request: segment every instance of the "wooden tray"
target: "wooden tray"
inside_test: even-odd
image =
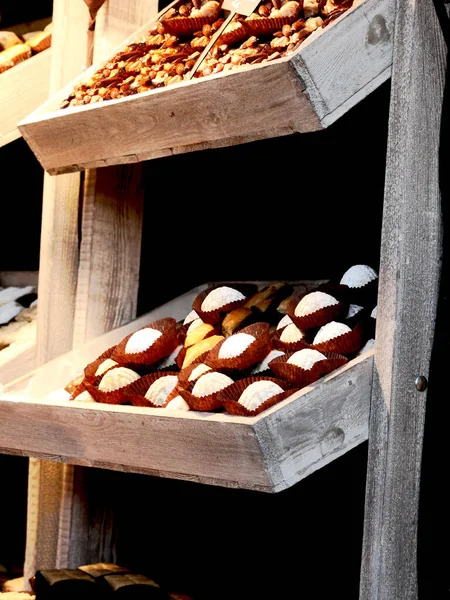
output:
[[[239,417],[223,413],[205,413],[83,403],[58,399],[58,395],[69,380],[79,374],[87,363],[126,335],[155,320],[167,316],[182,320],[191,309],[193,299],[205,286],[200,286],[129,324],[90,341],[84,347],[53,360],[6,387],[0,398],[0,452],[44,458],[50,460],[194,481],[210,484],[279,493],[367,439],[370,394],[372,383],[373,350],[368,352],[256,417]]]
[[[324,28],[313,33],[292,55],[271,63],[254,65],[243,71],[221,73],[142,93],[123,99],[61,110],[59,106],[72,90],[76,82],[89,75],[89,71],[61,91],[19,124],[19,129],[45,170],[52,175],[90,168],[142,161],[168,155],[243,143],[260,139],[318,130],[328,126],[390,77],[394,10],[394,0],[361,0],[355,6]],[[133,41],[148,29],[147,24],[129,39]],[[100,66],[93,65],[92,73]]]
[[[50,76],[51,48],[41,52],[6,71],[0,75],[0,147],[20,137],[21,133],[17,127],[18,123],[48,99],[49,94]]]

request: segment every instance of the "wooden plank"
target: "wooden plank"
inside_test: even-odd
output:
[[[132,320],[136,315],[142,229],[142,219],[144,192],[142,184],[142,165],[124,165],[87,173],[86,182],[93,184],[85,188],[83,212],[82,233],[74,331],[74,342],[75,346]]]
[[[85,342],[128,322],[135,318],[137,305],[144,196],[142,181],[142,165],[125,165],[118,167],[111,167],[102,171],[91,170],[86,173],[83,197],[82,231],[73,342],[74,349],[82,346]],[[66,522],[70,528],[64,541],[60,536],[58,546],[62,564],[76,566],[90,561],[85,540],[89,538],[91,527],[89,508],[83,504],[85,480],[83,469],[77,468],[74,473],[70,512]],[[96,20],[96,30],[94,40],[94,60],[100,60],[100,52],[109,49],[118,35],[121,39],[133,31],[137,25],[142,25],[143,12],[151,3],[135,0],[110,0],[102,9]],[[95,531],[102,539],[96,543],[109,549],[111,540],[101,531]],[[103,555],[101,559],[110,560],[110,555]],[[152,5],[156,14],[157,8],[153,1]],[[100,39],[103,45],[100,50]]]
[[[35,55],[5,72],[0,75],[0,147],[21,136],[20,132],[17,128],[17,123],[30,114],[48,98],[50,89],[50,69],[52,52],[51,48]]]
[[[389,600],[396,598],[418,599],[417,564],[417,533],[423,436],[427,393],[416,390],[415,381],[418,376],[429,377],[430,358],[433,341],[440,275],[442,246],[442,228],[439,181],[439,154],[441,111],[445,78],[447,51],[432,0],[412,3],[406,0],[397,0],[387,162],[381,253],[374,382],[369,437],[369,454],[360,596],[361,600]]]
[[[209,484],[271,492],[276,492],[291,486],[310,473],[367,439],[373,352],[371,351],[326,377],[301,390],[271,409],[255,417],[238,417],[224,413],[175,412],[126,406],[92,405],[67,401],[4,396],[0,400],[0,446],[3,452],[50,458],[54,460],[129,472],[142,473]]]
[[[209,143],[213,146],[217,140],[223,145],[276,136],[297,132],[310,132],[321,128],[319,121],[310,106],[291,64],[281,60],[270,65],[257,65],[251,70],[183,82],[175,86],[158,89],[100,105],[70,108],[39,117],[33,122],[25,120],[20,127],[22,134],[44,168],[51,174],[57,174],[62,166],[66,173],[86,168],[99,161],[120,162],[123,157],[128,161],[130,156],[137,156],[139,161],[151,154],[169,150],[174,153],[180,147]],[[68,144],[68,130],[73,143]],[[48,137],[52,131],[52,145]],[[264,96],[259,92],[264,88]]]
[[[394,8],[395,0],[377,0],[369,2],[360,2],[335,21],[326,35],[322,33],[316,37],[310,36],[302,46],[302,50],[291,60],[304,84],[311,102],[320,119],[329,125],[377,87],[390,76],[392,60],[392,38],[394,22]],[[351,54],[357,55],[357,60],[348,60]]]
[[[268,411],[264,419],[259,420],[255,426],[262,453],[266,457],[276,456],[278,460],[266,463],[274,490],[278,492],[289,487],[347,452],[367,439],[373,363],[373,351],[369,351],[352,361],[343,368],[327,376],[319,383],[304,389],[298,399],[278,408],[274,407]]]
[[[37,342],[37,365],[65,352],[71,347],[78,259],[78,207],[80,192],[80,174],[66,175],[51,179],[46,173],[44,180],[39,279],[39,312]],[[68,510],[64,494],[72,468],[45,461],[30,460],[29,475],[26,546],[24,572],[25,589],[30,590],[29,580],[39,568],[60,566],[58,548],[53,541],[67,537],[59,526],[67,521],[64,512]],[[52,60],[50,78],[50,93],[54,93],[81,72],[86,65],[87,43],[86,32],[89,20],[88,9],[82,2],[54,2],[52,44]]]

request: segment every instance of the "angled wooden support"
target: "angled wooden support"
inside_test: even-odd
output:
[[[418,600],[417,565],[418,514],[424,426],[431,353],[433,344],[440,277],[443,234],[439,180],[439,160],[440,130],[447,50],[432,0],[397,0],[382,238],[381,251],[374,380],[371,405],[364,533],[360,588],[360,600]]]

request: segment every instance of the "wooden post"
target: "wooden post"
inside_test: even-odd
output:
[[[49,360],[89,339],[129,321],[136,315],[144,191],[141,185],[141,165],[105,169],[101,172],[89,171],[83,177],[85,189],[81,189],[81,178],[79,173],[54,177],[45,176],[39,299],[38,364]],[[75,484],[75,470],[73,466],[30,459],[26,557],[24,571],[25,589],[29,589],[28,580],[39,568],[64,568],[73,560],[82,562],[83,530],[89,524],[82,519],[85,511],[73,497],[83,484],[82,469],[78,470]],[[52,50],[59,58],[52,66],[52,93],[72,79],[86,66],[89,45],[87,32],[89,17],[87,6],[80,0],[76,2],[55,2],[53,21],[57,37]],[[96,61],[114,45],[147,19],[149,11],[157,12],[156,0],[110,0],[100,11],[98,18],[103,36],[103,44],[93,57]],[[79,201],[83,198],[80,248],[78,233]],[[75,533],[81,547],[74,547],[70,541]],[[107,42],[113,31],[115,37],[109,46]]]
[[[381,250],[374,381],[369,431],[369,451],[362,564],[361,569],[360,600],[416,600],[418,596],[417,555],[418,510],[424,425],[427,391],[417,391],[416,380],[420,375],[428,379],[435,324],[441,266],[442,226],[438,172],[441,116],[446,64],[446,48],[432,0],[397,0],[382,239]]]
[[[37,366],[71,349],[72,343],[76,288],[78,269],[78,218],[80,187],[80,174],[76,173],[52,178],[45,173],[44,180],[39,279],[39,313],[36,351]],[[27,534],[24,571],[24,590],[30,590],[29,579],[38,568],[59,565],[56,547],[53,543],[66,520],[66,495],[70,492],[72,467],[30,458],[29,469],[27,523]],[[81,2],[54,1],[53,12],[52,61],[50,77],[50,94],[54,93],[80,73],[86,65],[88,13],[87,7]]]

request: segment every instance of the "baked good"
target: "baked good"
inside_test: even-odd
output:
[[[0,69],[2,64],[12,63],[13,66],[31,57],[32,51],[29,45],[25,43],[21,43],[10,47],[6,50],[0,52]]]
[[[111,369],[104,374],[98,385],[98,389],[103,392],[112,392],[124,387],[140,378],[140,376],[134,371],[125,367],[116,367]]]
[[[208,372],[197,379],[192,389],[192,395],[199,397],[208,396],[222,390],[223,389],[235,381],[225,374],[214,372]]]
[[[170,392],[172,392],[178,382],[178,377],[175,375],[165,375],[155,380],[150,386],[145,394],[145,398],[149,400],[153,405],[158,406],[162,406],[166,401]]]
[[[297,366],[305,370],[311,369],[317,362],[322,360],[326,360],[326,356],[318,351],[313,349],[306,348],[295,352],[288,359],[286,364],[292,364]]]
[[[270,380],[260,380],[252,383],[247,387],[245,389],[238,399],[238,403],[251,411],[255,410],[261,406],[265,402],[274,396],[284,392],[283,388],[278,384]]]
[[[182,368],[185,368],[201,357],[203,355],[211,350],[217,344],[221,341],[225,339],[223,335],[214,335],[204,339],[197,343],[187,348],[182,364]]]
[[[0,51],[6,50],[11,47],[17,45],[22,44],[22,40],[13,32],[9,31],[0,31]]]
[[[43,32],[38,32],[33,36],[27,40],[27,43],[30,47],[33,53],[38,53],[46,49],[50,48],[52,35],[50,31],[41,31]]]

